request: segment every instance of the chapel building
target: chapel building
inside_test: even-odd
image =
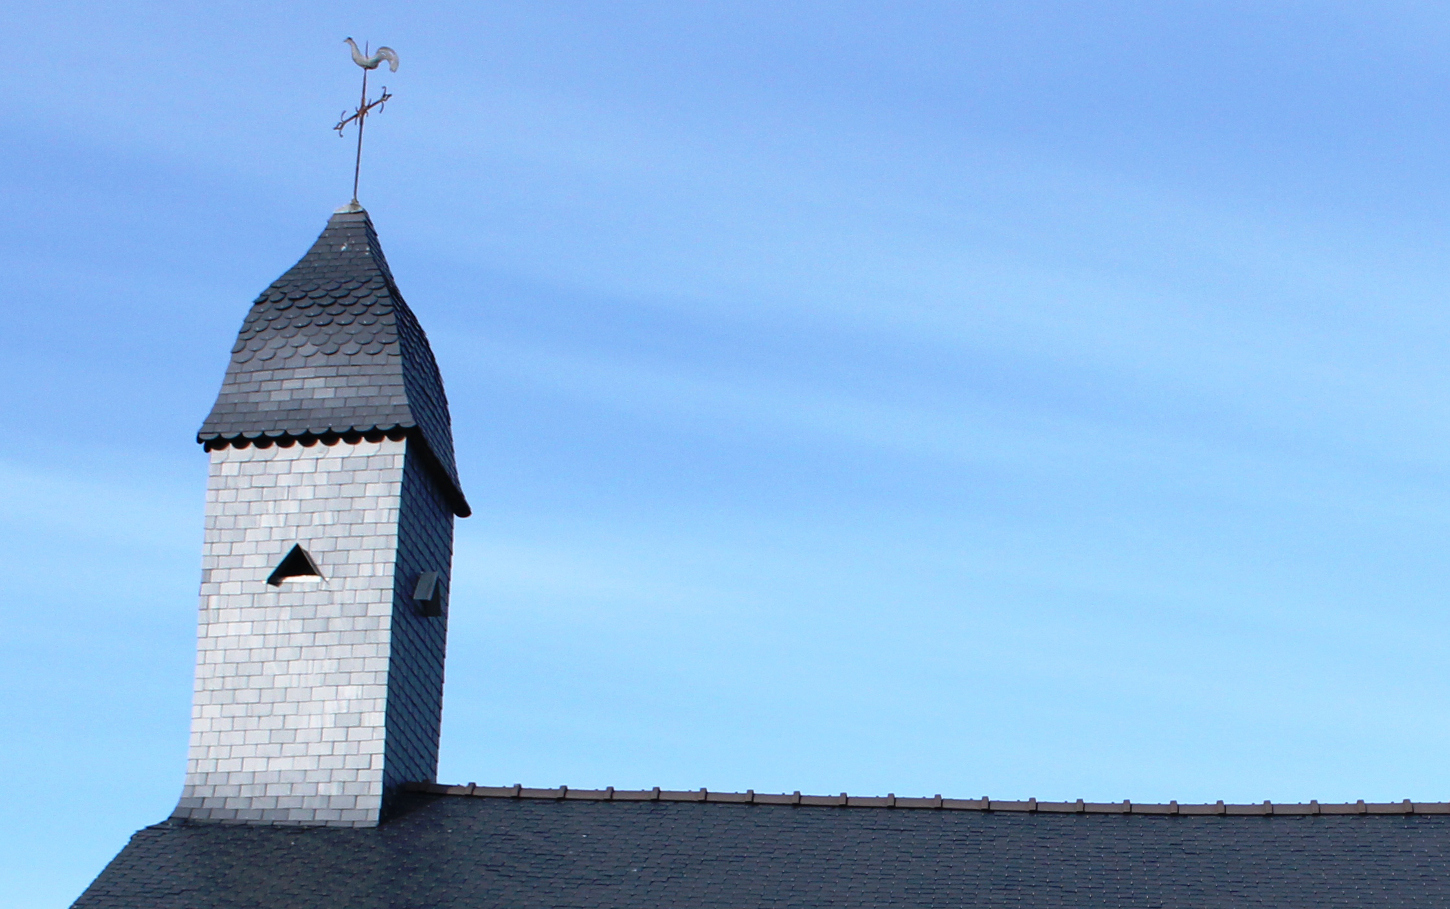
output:
[[[311,250],[255,300],[242,325],[215,405],[197,435],[210,460],[191,738],[184,785],[172,816],[138,832],[74,904],[74,909],[579,909],[978,907],[1397,907],[1450,905],[1450,803],[1159,804],[736,792],[449,786],[436,781],[447,633],[450,599],[453,519],[470,514],[455,465],[447,398],[426,335],[397,288],[367,213],[354,203],[335,212]]]

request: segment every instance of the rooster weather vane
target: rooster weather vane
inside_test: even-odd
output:
[[[366,47],[361,51],[352,38],[348,37],[344,42],[350,47],[353,62],[363,69],[362,92],[359,107],[350,115],[346,115],[333,127],[342,138],[346,126],[355,120],[357,124],[357,148],[355,164],[352,205],[358,205],[358,188],[365,118],[375,109],[381,111],[386,102],[392,97],[384,85],[380,98],[370,102],[367,96],[367,79],[369,71],[378,68],[381,63],[387,61],[391,72],[396,72],[399,65],[399,58],[394,50],[385,46],[379,46],[372,55],[368,57]]]

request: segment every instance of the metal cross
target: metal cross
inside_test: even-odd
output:
[[[333,127],[342,138],[346,126],[355,121],[358,127],[352,204],[358,204],[358,189],[365,118],[375,109],[381,111],[386,103],[392,96],[384,85],[381,97],[371,102],[367,96],[367,79],[369,70],[375,69],[384,61],[388,61],[391,73],[397,71],[399,63],[397,54],[390,47],[380,46],[377,52],[368,57],[366,47],[361,52],[351,37],[344,40],[350,46],[353,61],[363,69],[362,91],[359,107],[349,116],[344,110],[341,120]]]

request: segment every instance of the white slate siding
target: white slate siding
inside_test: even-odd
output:
[[[437,710],[430,702],[440,702],[445,619],[414,616],[410,595],[419,570],[447,571],[448,564],[398,568],[399,530],[408,482],[432,485],[416,464],[410,441],[384,440],[223,448],[211,451],[192,728],[186,785],[175,816],[194,819],[350,826],[376,825],[384,806],[385,784],[434,778],[437,747]],[[265,579],[294,544],[301,544],[314,558],[325,580],[269,586]],[[406,525],[425,525],[423,546],[437,554],[440,539],[451,553],[451,513],[441,527],[431,514],[420,520],[412,503]],[[423,708],[418,731],[412,711],[389,708],[389,691],[401,688],[425,693],[407,699]],[[395,770],[384,765],[405,739],[408,756]],[[394,629],[406,628],[404,652],[395,652]],[[416,746],[420,733],[432,741],[431,749]]]

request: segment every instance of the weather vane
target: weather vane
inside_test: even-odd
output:
[[[384,61],[388,62],[391,72],[397,72],[400,60],[394,50],[382,45],[369,57],[366,48],[360,51],[353,39],[349,36],[344,42],[350,46],[353,62],[363,69],[362,92],[359,107],[350,115],[344,116],[334,127],[341,138],[346,126],[355,120],[358,127],[352,205],[358,205],[358,187],[365,119],[375,108],[380,111],[391,96],[384,85],[381,97],[374,101],[369,101],[367,94],[367,79],[369,71],[377,68]]]

